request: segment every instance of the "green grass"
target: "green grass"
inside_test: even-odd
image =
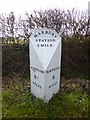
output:
[[[62,90],[49,101],[49,103],[45,103],[41,100],[37,98],[30,94],[29,90],[28,89],[28,82],[26,81],[21,82],[15,81],[14,82],[10,82],[9,85],[5,85],[3,88],[2,95],[3,99],[2,103],[3,107],[2,111],[3,115],[2,113],[3,118],[68,118],[66,119],[75,118],[88,118],[88,101],[89,95],[88,97],[87,93],[82,90],[78,89],[76,91],[76,89],[70,92],[66,92]]]
[[[0,120],[2,117],[2,94],[0,90]]]

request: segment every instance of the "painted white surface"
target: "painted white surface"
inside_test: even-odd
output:
[[[57,32],[51,29],[45,28],[44,28],[36,30],[34,33],[33,32],[30,38],[29,48],[30,52],[30,61],[31,79],[31,93],[36,96],[36,97],[41,98],[46,102],[48,102],[54,94],[55,94],[59,91],[60,77],[60,71],[61,65],[60,67],[61,61],[61,39],[59,35]]]

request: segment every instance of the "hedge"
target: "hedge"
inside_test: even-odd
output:
[[[74,36],[70,37],[66,36],[68,37],[62,37],[62,54],[61,71],[61,76],[68,78],[76,77],[80,77],[88,79],[88,48],[90,37],[90,36]],[[29,66],[29,45],[27,44],[19,44],[13,43],[15,44],[3,44],[2,49],[2,74],[5,75],[13,73],[15,73],[22,76],[27,77],[29,77],[29,71],[30,73]]]

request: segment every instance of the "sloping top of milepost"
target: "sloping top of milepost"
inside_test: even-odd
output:
[[[61,39],[58,33],[55,31],[51,29],[47,28],[41,28],[43,29],[39,29],[33,32],[30,37],[30,45],[31,43],[33,47],[37,54],[42,65],[44,69],[45,71],[46,69],[47,68],[50,61],[58,45],[59,43],[60,45]]]

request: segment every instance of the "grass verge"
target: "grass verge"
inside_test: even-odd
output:
[[[69,87],[70,85],[72,89],[73,86],[73,89],[70,91],[66,91],[61,88],[61,89],[47,104],[45,103],[41,100],[37,98],[32,95],[31,94],[28,88],[29,83],[28,80],[23,80],[23,83],[22,80],[18,81],[20,80],[11,79],[13,80],[9,81],[9,84],[3,84],[3,88],[2,95],[3,99],[2,104],[3,108],[2,111],[3,115],[2,113],[3,118],[65,118],[69,119],[74,118],[84,118],[82,119],[88,118],[88,107],[89,103],[88,100],[90,97],[85,91],[78,86],[78,88],[80,89],[76,89],[75,85],[77,86],[77,84],[75,84],[72,86],[69,81]]]

